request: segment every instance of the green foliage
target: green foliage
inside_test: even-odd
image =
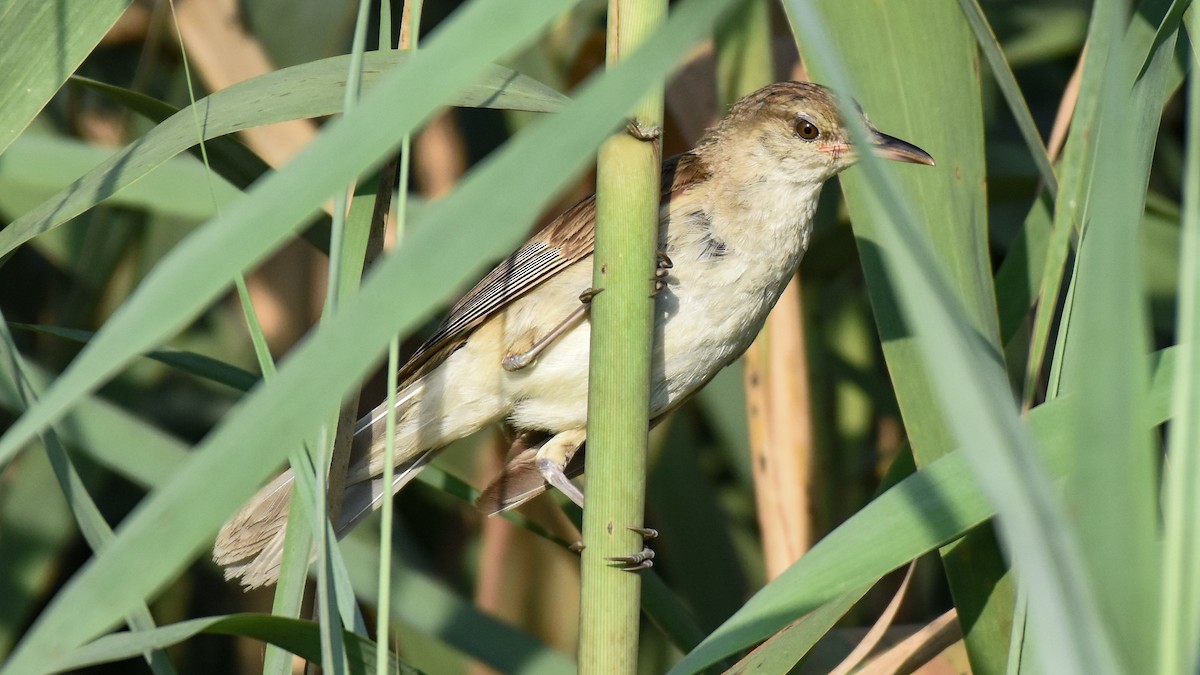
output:
[[[505,672],[571,672],[576,598],[556,593],[550,566],[578,569],[558,505],[548,498],[506,518],[529,548],[497,560],[469,505],[483,481],[473,466],[480,439],[462,442],[397,498],[390,589],[380,590],[377,531],[368,526],[322,550],[322,607],[315,621],[259,614],[205,561],[215,531],[286,459],[314,449],[345,397],[367,381],[394,336],[413,337],[567,193],[629,110],[718,29],[729,51],[718,69],[727,80],[745,66],[728,54],[767,55],[742,26],[723,23],[735,0],[680,0],[646,46],[566,95],[543,83],[573,82],[596,53],[586,36],[603,25],[603,2],[428,2],[422,48],[413,55],[350,49],[357,2],[272,24],[269,0],[245,13],[246,29],[285,68],[188,101],[175,38],[152,20],[139,55],[108,41],[144,7],[124,1],[0,1],[0,99],[0,542],[0,673],[48,672],[138,658],[157,672],[237,672],[229,636],[249,637],[349,673],[376,668],[376,638],[393,648],[389,671],[464,672],[472,660]],[[654,434],[649,461],[647,523],[662,530],[654,571],[643,582],[642,670],[689,673],[736,661],[748,648],[785,629],[740,666],[781,673],[818,648],[836,649],[843,626],[870,623],[885,601],[868,591],[884,576],[927,554],[902,621],[923,624],[955,605],[974,672],[1195,672],[1200,660],[1197,398],[1200,94],[1192,36],[1200,19],[1186,1],[1144,0],[1127,16],[1122,3],[941,1],[894,3],[787,0],[785,13],[812,78],[854,95],[877,127],[930,150],[937,167],[886,166],[868,156],[826,193],[802,277],[817,462],[812,519],[821,541],[781,576],[765,584],[748,459],[740,369],[730,368]],[[470,170],[447,196],[412,204],[403,238],[356,284],[373,196],[359,185],[346,255],[321,206],[373,172],[442,108],[478,108],[455,115]],[[330,252],[343,293],[298,345],[273,342],[280,370],[261,378],[232,286],[301,237]],[[291,161],[274,169],[234,133],[274,122],[318,118],[316,139]],[[694,63],[666,97],[666,154],[695,142],[672,135],[712,114],[687,87],[715,73]],[[362,57],[362,100],[343,110],[354,50]],[[395,634],[375,637],[367,627],[384,592]],[[497,594],[506,610],[481,609],[469,596],[494,583]],[[1060,110],[1070,129],[1061,152],[1047,143]],[[324,493],[310,472],[300,503],[321,506]],[[126,136],[117,148],[96,142],[113,119]],[[302,294],[290,310],[310,324],[312,298]],[[425,159],[416,140],[409,158],[420,183]],[[244,297],[263,313],[267,302],[251,284]],[[1077,61],[1082,67],[1076,94],[1064,94]],[[365,408],[382,398],[368,385]],[[293,585],[290,615],[302,607]]]

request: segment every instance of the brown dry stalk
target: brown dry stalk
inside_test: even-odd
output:
[[[200,78],[210,91],[217,91],[243,81],[275,70],[257,40],[241,28],[236,0],[187,0],[177,3],[177,17],[181,41]],[[305,333],[317,315],[315,289],[323,286],[323,260],[304,244],[293,244],[284,247],[246,281],[268,343],[275,354],[284,352]],[[278,166],[286,162],[316,136],[315,124],[307,120],[295,120],[249,129],[241,132],[243,140],[270,165]]]
[[[899,675],[915,672],[934,658],[948,647],[962,638],[961,627],[955,610],[951,609],[928,624],[915,633],[874,659],[859,671],[859,675]]]
[[[773,579],[800,557],[810,546],[813,534],[810,491],[813,441],[809,384],[799,280],[796,276],[788,286],[771,314],[765,331],[746,354],[745,381],[751,456],[757,507],[762,535],[767,579]]]
[[[1047,153],[1051,162],[1055,161],[1064,144],[1078,98],[1083,67],[1087,52],[1086,43],[1078,59],[1076,66],[1068,82],[1058,108],[1049,141],[1047,145]]]
[[[259,42],[251,35],[242,30],[236,0],[188,0],[177,4],[180,35],[192,63],[209,90],[216,91],[240,82],[276,70]],[[310,120],[293,120],[249,129],[240,133],[248,145],[271,166],[281,166],[316,136],[316,126]]]
[[[916,560],[909,564],[902,582],[888,605],[860,642],[842,662],[829,675],[849,675],[878,645],[892,624],[907,592],[916,566]]]

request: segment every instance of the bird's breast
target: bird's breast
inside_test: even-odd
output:
[[[748,348],[795,271],[808,244],[816,202],[816,191],[774,201],[768,198],[757,199],[739,209],[713,213],[716,209],[693,208],[666,218],[662,243],[673,264],[664,288],[656,302],[656,343],[654,373],[656,409],[673,407],[678,399],[690,395]]]
[[[672,261],[662,289],[656,296],[651,405],[653,416],[673,408],[709,381],[717,372],[741,355],[754,339],[797,266],[807,245],[815,202],[814,191],[808,198],[777,202],[759,200],[735,222],[694,201],[664,213],[660,226],[660,248]],[[559,431],[582,426],[586,422],[587,378],[590,326],[582,320],[559,337],[529,367],[500,375],[508,396],[514,401],[510,419],[514,426]],[[578,295],[592,283],[591,256],[562,272],[505,310],[501,318],[507,351],[527,349],[530,330],[540,336],[578,307]]]

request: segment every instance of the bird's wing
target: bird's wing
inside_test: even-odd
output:
[[[569,208],[485,276],[454,305],[442,323],[400,370],[398,376],[402,386],[436,367],[451,353],[462,346],[473,330],[507,306],[569,266],[591,255],[594,249],[595,198],[589,197]],[[670,158],[664,162],[662,195],[665,202],[673,194],[707,177],[696,155],[688,153]]]

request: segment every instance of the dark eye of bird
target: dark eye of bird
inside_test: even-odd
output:
[[[820,136],[820,130],[809,120],[802,118],[798,118],[794,123],[794,132],[801,139],[810,141],[814,140]]]

